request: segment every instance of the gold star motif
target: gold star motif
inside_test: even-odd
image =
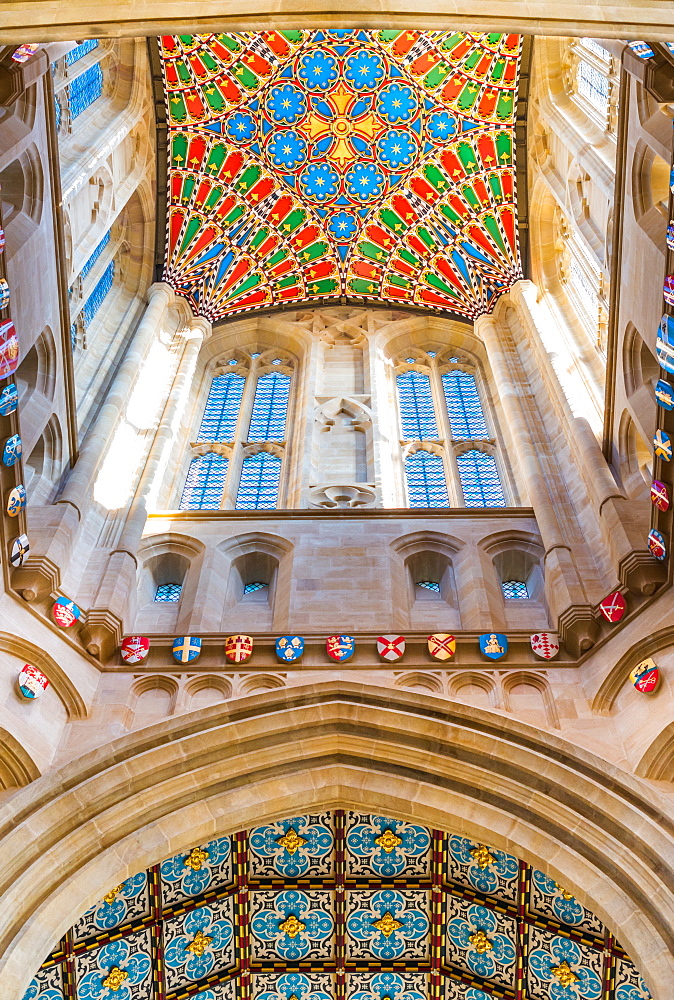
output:
[[[294,915],[290,914],[283,923],[279,924],[279,930],[287,934],[292,939],[293,939],[306,929],[306,925],[302,922]]]
[[[578,978],[565,960],[559,966],[551,968],[551,972],[559,981],[562,987],[566,988],[578,981]]]
[[[575,899],[574,895],[556,882],[553,882],[555,886],[565,900],[570,900]]]
[[[483,954],[489,951],[493,950],[493,945],[483,930],[480,929],[468,937],[471,945],[478,953]]]
[[[115,887],[108,892],[103,898],[104,902],[111,906],[119,892],[123,889],[124,885],[120,884]]]
[[[387,938],[391,936],[394,932],[401,928],[404,925],[395,919],[390,912],[386,912],[379,920],[373,923],[373,926],[383,934]]]
[[[374,840],[377,846],[381,847],[385,853],[389,854],[402,843],[402,839],[395,834],[392,830],[387,829]],[[373,276],[377,273],[373,272]]]
[[[470,854],[474,859],[480,869],[484,869],[495,863],[496,859],[485,845],[481,844],[470,851]]]
[[[111,968],[107,977],[102,982],[102,986],[109,989],[114,992],[117,992],[125,981],[129,976],[128,972],[125,971],[115,966],[116,967]]]
[[[208,860],[209,856],[209,852],[198,847],[195,847],[185,859],[183,865],[190,868],[194,871],[200,871],[204,862]]]
[[[199,957],[203,956],[204,952],[210,948],[212,941],[212,937],[203,934],[202,930],[198,930],[195,936],[191,942],[185,946],[185,950]]]

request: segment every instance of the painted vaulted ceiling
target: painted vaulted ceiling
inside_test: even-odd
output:
[[[471,319],[490,310],[499,295],[522,276],[518,246],[514,152],[514,123],[521,42],[518,35],[407,31],[313,30],[162,37],[160,45],[169,129],[169,199],[164,279],[189,300],[195,312],[214,320],[251,309],[344,298],[447,310]]]

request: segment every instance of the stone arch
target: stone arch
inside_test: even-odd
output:
[[[22,410],[22,416],[25,412],[29,419],[33,416],[28,408],[29,403],[34,392],[38,393],[49,402],[53,401],[56,384],[57,368],[57,357],[53,333],[48,325],[40,334],[18,367],[16,374],[17,387],[20,393]],[[43,415],[36,412],[33,419],[38,419]]]
[[[127,735],[14,793],[14,812],[0,831],[2,855],[0,922],[5,945],[0,964],[5,1000],[20,1000],[34,971],[35,956],[45,956],[82,911],[130,874],[203,841],[277,818],[330,807],[365,809],[448,830],[517,855],[563,884],[604,921],[647,974],[654,1000],[668,1000],[674,975],[674,957],[668,944],[674,928],[674,902],[668,889],[674,875],[669,848],[671,831],[659,805],[642,781],[612,767],[588,750],[578,750],[555,735],[476,708],[454,704],[439,712],[436,698],[398,689],[383,691],[356,683],[325,682],[266,694],[254,704],[215,706]]]
[[[535,724],[542,714],[549,726],[560,729],[559,720],[553,697],[547,679],[539,674],[526,671],[518,671],[506,676],[503,680],[504,704],[506,711],[516,714],[523,720]],[[522,705],[518,702],[521,697],[531,700],[531,704]],[[533,696],[534,691],[538,697]]]
[[[647,443],[650,439],[636,423],[629,411],[625,409],[621,415],[618,425],[618,446],[620,475],[624,491],[631,500],[646,499],[652,478],[653,464],[652,447]]]
[[[638,662],[649,656],[653,656],[664,648],[674,645],[674,627],[668,626],[642,638],[634,644],[623,654],[606,674],[597,689],[592,700],[591,706],[594,713],[602,715],[611,715],[617,697],[628,677],[630,672]]]
[[[145,538],[139,547],[138,596],[139,617],[137,627],[141,630],[146,627],[156,628],[164,621],[167,627],[179,620],[185,621],[193,604],[197,588],[199,571],[205,550],[203,543],[189,536],[169,532]],[[182,587],[179,602],[161,605],[155,602],[157,587],[173,583]]]
[[[453,676],[450,681],[449,688],[450,697],[460,700],[483,709],[488,709],[499,707],[497,686],[491,676],[473,671],[464,671]]]
[[[659,781],[674,782],[674,722],[670,722],[653,740],[641,758],[635,769],[636,774],[645,778]]]
[[[186,706],[189,711],[207,707],[220,701],[230,699],[232,695],[232,686],[230,681],[225,677],[214,675],[202,675],[190,679],[185,686]]]
[[[0,652],[9,653],[37,667],[45,673],[56,694],[63,705],[69,721],[88,718],[88,711],[84,699],[70,675],[42,648],[25,639],[7,632],[0,632]]]
[[[32,503],[44,503],[48,501],[54,485],[59,476],[62,463],[62,435],[60,421],[57,415],[53,414],[40,437],[25,462],[25,472],[24,481],[30,495]],[[27,470],[31,470],[30,478]]]
[[[657,247],[664,253],[666,248],[664,234],[667,219],[670,166],[658,155],[654,149],[640,137],[636,144],[631,165],[631,181],[632,203],[635,219],[640,227]]]
[[[399,571],[393,574],[393,585],[398,594],[393,598],[400,605],[408,608],[410,627],[424,628],[437,626],[438,616],[442,616],[443,628],[461,628],[458,594],[456,565],[460,552],[466,547],[464,542],[447,534],[431,531],[421,531],[401,536],[390,543],[399,560]],[[423,582],[438,583],[439,591],[423,588],[418,585]]]
[[[338,396],[328,399],[319,396],[320,405],[316,408],[314,416],[315,433],[313,439],[312,478],[317,485],[325,485],[336,482],[340,485],[374,482],[373,452],[373,430],[372,411],[368,406],[354,398]]]
[[[397,677],[395,683],[396,687],[404,688],[437,694],[443,694],[443,686],[441,678],[437,674],[423,671],[415,671],[403,674]]]
[[[33,760],[21,743],[4,728],[0,728],[0,790],[4,791],[25,786],[39,777],[40,772]]]
[[[490,558],[500,586],[504,582],[510,580],[519,580],[526,583],[529,599],[545,605],[544,548],[539,537],[533,533],[514,530],[506,530],[486,536],[481,540],[480,545]]]
[[[284,688],[286,687],[285,675],[264,674],[259,673],[257,674],[252,674],[242,679],[239,686],[239,691],[241,695],[249,695]]]
[[[623,376],[626,394],[629,398],[643,386],[648,386],[650,391],[652,386],[659,376],[659,366],[656,358],[634,325],[630,321],[627,325],[624,336],[622,356],[623,364]]]
[[[14,249],[23,245],[38,228],[41,220],[44,201],[44,177],[40,154],[34,142],[0,172],[0,187],[2,202],[4,224],[7,235],[7,248],[8,260],[12,256]]]
[[[217,550],[220,555],[224,556],[227,564],[224,602],[221,611],[221,629],[250,627],[271,628],[277,611],[276,598],[278,593],[284,608],[289,598],[293,544],[280,536],[265,532],[248,532],[219,543]],[[265,589],[249,594],[244,593],[246,584],[255,582],[266,583]]]
[[[131,688],[130,704],[133,715],[134,727],[141,723],[148,724],[148,716],[165,718],[171,716],[175,711],[179,687],[178,683],[175,678],[165,675],[149,675],[136,680]]]

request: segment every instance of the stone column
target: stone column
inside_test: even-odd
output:
[[[497,392],[501,402],[513,451],[512,458],[520,467],[537,521],[545,550],[545,585],[547,601],[553,618],[558,620],[561,636],[572,655],[577,655],[593,645],[598,635],[598,628],[562,525],[556,513],[556,497],[551,493],[546,476],[537,453],[520,400],[521,391],[512,378],[505,352],[506,343],[511,339],[508,331],[498,331],[492,316],[482,316],[475,322],[475,332],[485,345]]]
[[[176,422],[193,378],[200,350],[204,340],[210,337],[212,329],[210,322],[202,317],[194,317],[184,334],[185,344],[175,376],[137,486],[117,547],[109,555],[94,602],[88,613],[82,636],[89,652],[95,655],[108,655],[120,641],[125,621],[129,624],[136,610],[137,576],[137,551],[140,544],[148,513],[148,499],[174,435]]]

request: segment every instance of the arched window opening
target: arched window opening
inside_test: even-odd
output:
[[[509,600],[516,599],[529,599],[529,594],[526,581],[516,580],[502,581],[501,585],[504,598]]]
[[[89,39],[81,42],[74,48],[67,53],[65,57],[65,61],[68,66],[72,65],[78,61],[91,51],[95,50],[99,45],[99,41],[96,39]]]
[[[212,382],[197,439],[198,442],[209,441],[233,441],[245,383],[245,376],[231,372],[215,377]]]
[[[236,509],[273,509],[277,508],[281,466],[281,459],[268,452],[262,451],[254,455],[247,456],[243,461],[236,503]]]
[[[504,601],[535,601],[542,604],[545,600],[544,593],[544,579],[542,567],[542,552],[529,543],[513,541],[510,548],[507,544],[494,557],[494,564]]]
[[[103,73],[100,63],[96,63],[78,76],[66,87],[71,119],[75,119],[96,101],[102,95],[103,83]]]
[[[279,372],[273,372],[259,377],[257,382],[249,429],[248,436],[248,441],[282,441],[285,437],[285,429],[290,387],[290,376]]]
[[[414,371],[408,371],[397,375],[397,382],[400,416],[403,438],[407,440],[434,440],[439,438],[429,376],[427,374]]]
[[[154,601],[161,603],[174,603],[180,600],[182,589],[182,584],[172,583],[166,583],[158,586],[155,594]]]
[[[422,507],[450,507],[443,461],[441,457],[425,451],[417,451],[405,459],[405,470],[407,482],[408,503],[411,508]]]
[[[442,374],[442,383],[452,432],[452,436],[455,440],[476,439],[484,439],[489,437],[483,410],[477,387],[475,376],[462,370],[450,370]]]
[[[193,509],[216,510],[220,509],[228,467],[228,458],[219,454],[211,452],[191,460],[180,504],[180,510]]]
[[[457,464],[465,507],[498,507],[507,506],[495,458],[474,448],[457,456]]]
[[[578,68],[578,92],[595,108],[603,115],[607,115],[609,96],[609,80],[600,70],[581,59]]]

